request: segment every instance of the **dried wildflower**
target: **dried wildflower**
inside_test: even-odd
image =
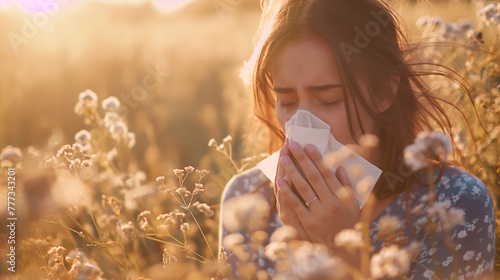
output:
[[[104,273],[102,271],[95,262],[91,261],[86,257],[85,253],[79,250],[72,250],[66,257],[66,261],[73,263],[69,273],[74,276],[74,278],[78,280],[91,279],[99,279],[97,278]]]
[[[76,133],[74,137],[76,142],[81,145],[84,146],[89,144],[91,139],[91,135],[88,131],[83,129]]]
[[[451,203],[448,199],[443,202],[437,202],[432,205],[432,207],[429,207],[426,212],[428,219],[437,219],[437,223],[440,225],[441,229],[445,231],[449,231],[455,227],[455,226],[464,221],[464,217],[465,213],[463,209],[459,209],[454,207],[450,207]]]
[[[79,94],[79,102],[82,102],[90,104],[97,104],[98,98],[96,93],[89,89],[87,89]]]
[[[188,174],[194,172],[195,168],[192,166],[188,166],[183,169],[188,173]]]
[[[218,259],[218,263],[226,263],[227,259],[227,252],[226,254],[225,250],[223,246],[220,246],[219,254]]]
[[[287,279],[342,279],[347,276],[347,268],[340,258],[330,256],[327,248],[323,245],[300,241],[294,241],[293,246],[290,250],[285,248],[286,244],[282,243],[281,245],[270,247],[272,243],[266,247],[266,254],[272,258],[277,257],[279,261],[276,265],[276,277],[272,279],[282,280]],[[276,249],[270,250],[274,247]]]
[[[203,184],[199,183],[195,183],[195,188],[193,192],[193,195],[195,195],[199,193],[204,191],[205,190]]]
[[[97,102],[98,98],[96,94],[92,91],[88,89],[79,94],[79,99],[75,106],[74,111],[77,115],[89,117],[89,111],[95,110],[98,106]]]
[[[0,165],[3,167],[8,167],[15,166],[22,160],[23,156],[21,149],[10,145],[2,149],[2,150],[0,154]]]
[[[209,174],[209,170],[205,169],[201,169],[203,170],[196,170],[196,173],[201,176],[205,176],[205,175]]]
[[[417,171],[428,166],[429,164],[429,160],[433,160],[441,162],[446,162],[448,156],[452,150],[451,142],[448,136],[439,132],[421,132],[416,138],[414,143],[406,147],[404,151],[404,156],[405,162],[413,171]]]
[[[481,9],[478,12],[480,20],[488,26],[492,24],[499,24],[500,22],[500,3],[492,3],[485,6]]]
[[[146,210],[142,212],[137,216],[137,220],[139,224],[140,229],[144,231],[151,229],[147,216],[151,215],[151,212],[148,210]]]
[[[258,244],[262,243],[268,239],[268,235],[265,231],[261,230],[259,230],[252,233],[251,238],[252,242]]]
[[[167,228],[176,223],[176,219],[175,221],[174,217],[167,213],[168,214],[162,214],[156,217],[158,218],[155,219],[159,220],[163,220],[163,223],[158,227],[165,227]]]
[[[180,230],[183,232],[187,231],[188,229],[189,231],[189,223],[185,222],[180,225]]]
[[[126,223],[119,223],[118,226],[118,230],[121,234],[123,238],[127,241],[129,241],[135,238],[136,236],[136,231],[137,231],[132,222],[133,221],[130,221]]]
[[[181,187],[176,189],[176,193],[180,195],[181,196],[185,197],[189,197],[191,195],[191,191],[187,190],[187,188],[183,187]]]
[[[400,220],[395,216],[384,216],[379,219],[378,224],[378,236],[383,240],[387,237],[391,235],[395,234],[402,228],[402,224]]]
[[[205,203],[200,203],[199,201],[195,201],[191,206],[197,209],[199,212],[204,214],[206,218],[207,217],[210,217],[214,215],[214,212],[209,205]]]
[[[208,146],[211,147],[217,147],[218,145],[215,139],[213,138],[209,140]]]
[[[111,161],[117,157],[118,153],[117,149],[115,148],[112,149],[106,153],[106,158],[110,161]]]
[[[221,144],[215,148],[217,149],[215,150],[219,151],[223,151],[225,148],[224,144]]]
[[[343,247],[348,250],[352,251],[363,246],[363,237],[361,231],[354,229],[344,229],[335,236],[335,242],[336,246]]]
[[[160,176],[156,177],[156,182],[161,183],[163,183],[165,181],[165,177],[163,176]]]
[[[105,116],[104,117],[104,125],[109,128],[110,127],[115,124],[122,119],[120,117],[117,113],[113,112],[106,112]]]
[[[165,248],[163,251],[163,255],[162,260],[163,264],[163,268],[165,268],[166,265],[173,262],[177,262],[178,261],[176,257],[168,252],[169,251]]]
[[[271,236],[270,239],[271,242],[288,242],[295,239],[297,236],[297,230],[293,227],[289,226],[285,227],[286,226],[281,226],[274,231]]]
[[[116,197],[112,196],[102,195],[101,198],[101,203],[104,209],[106,209],[109,205],[115,214],[120,214],[121,209],[122,205],[121,201],[119,201]]]
[[[408,273],[410,266],[411,260],[410,255],[407,250],[402,249],[395,245],[393,245],[386,247],[382,248],[380,252],[376,254],[372,257],[370,266],[372,278],[373,277],[376,279],[386,277],[394,278],[399,277],[403,277]]]
[[[64,258],[63,257],[63,255],[66,250],[67,249],[62,246],[52,246],[47,253],[52,257],[60,259]]]
[[[265,247],[265,254],[270,260],[277,261],[284,259],[288,256],[289,250],[288,246],[287,246],[286,242],[271,242],[270,244]]]
[[[85,168],[92,166],[92,161],[88,160],[83,160],[82,163],[82,167],[86,167]]]
[[[245,240],[244,236],[238,233],[234,233],[227,235],[223,238],[222,242],[225,248],[227,248],[232,251],[233,251],[245,241]]]
[[[110,129],[111,137],[116,140],[120,140],[126,136],[128,132],[128,128],[126,124],[122,121],[121,120],[111,125],[109,129]]]
[[[124,141],[128,148],[132,148],[136,144],[136,140],[135,133],[131,132],[128,132],[125,137],[124,140]]]
[[[225,206],[226,208],[222,217],[226,226],[228,231],[233,232],[245,228],[256,230],[262,229],[265,225],[266,218],[269,214],[269,203],[261,194],[256,193],[254,194],[247,194],[240,197],[235,197],[227,201]]]
[[[184,176],[185,170],[183,169],[174,169],[173,171],[176,177],[180,178]]]
[[[116,231],[117,225],[118,221],[119,223],[119,217],[115,215],[102,214],[97,216],[97,223],[102,231],[104,232],[108,232],[112,231],[112,232]]]
[[[107,111],[116,111],[120,106],[120,102],[117,97],[111,96],[102,101],[102,108]]]
[[[232,142],[232,137],[230,135],[226,136],[223,140],[223,143],[228,143]]]
[[[181,219],[185,218],[185,213],[180,211],[177,209],[169,213],[158,215],[156,219],[160,221],[163,221],[162,225],[159,226],[159,228],[167,228],[171,226],[176,224],[177,220],[183,220]]]

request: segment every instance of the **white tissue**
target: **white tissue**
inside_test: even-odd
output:
[[[298,143],[303,147],[307,144],[313,144],[323,156],[331,152],[337,151],[344,146],[334,138],[330,131],[330,126],[307,110],[299,109],[291,119],[285,123],[285,134],[287,138]],[[352,186],[354,194],[359,205],[360,209],[364,206],[375,184],[382,172],[378,167],[372,164],[358,154],[353,151],[351,156],[342,161],[340,165],[344,167],[347,173],[347,176]],[[270,181],[274,182],[276,175],[279,158],[279,150],[270,156],[258,163],[257,165]],[[363,187],[359,187],[358,183],[367,176],[370,176],[373,180],[369,188]],[[362,175],[354,176],[350,171],[352,166],[362,166]],[[336,170],[337,166],[331,166],[332,170]]]

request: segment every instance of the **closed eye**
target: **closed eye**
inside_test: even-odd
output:
[[[283,104],[285,103],[280,103],[279,106],[283,108],[290,108],[292,107],[297,103],[295,102],[291,103],[289,103]]]
[[[325,103],[323,103],[323,105],[328,106],[334,106],[342,103],[344,101],[342,100],[337,100],[337,101]]]

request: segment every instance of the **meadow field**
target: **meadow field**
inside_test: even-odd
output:
[[[171,12],[156,6],[153,0],[137,1],[60,1],[37,11],[26,11],[14,5],[3,7],[0,0],[0,160],[0,243],[0,279],[212,279],[223,279],[225,257],[217,245],[219,200],[224,187],[232,176],[254,165],[268,153],[263,139],[268,135],[253,117],[251,86],[244,84],[238,73],[252,51],[252,40],[261,18],[258,0],[193,0]],[[499,191],[500,183],[500,3],[495,17],[485,18],[484,7],[496,1],[395,1],[389,1],[402,17],[409,37],[415,39],[426,36],[435,41],[461,43],[468,48],[441,47],[428,50],[424,54],[428,59],[445,63],[462,75],[473,88],[471,97],[449,82],[439,78],[428,79],[442,98],[462,109],[468,122],[450,106],[444,106],[453,116],[453,133],[461,154],[457,161],[484,182],[494,195]],[[8,217],[17,217],[15,235],[15,273],[9,272],[10,231],[4,224]],[[268,279],[248,265],[248,279]],[[13,173],[17,179],[15,188],[9,189],[8,179]],[[7,203],[15,195],[15,206]]]

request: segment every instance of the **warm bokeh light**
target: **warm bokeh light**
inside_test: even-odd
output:
[[[0,0],[0,8],[7,7],[11,5],[16,4],[23,9],[27,11],[34,12],[55,10],[55,7],[69,5],[77,2],[84,1],[89,1],[87,0]],[[140,4],[142,2],[151,1],[161,9],[168,12],[172,12],[193,0],[102,0],[104,1],[111,2],[119,4],[128,3],[136,3]]]

